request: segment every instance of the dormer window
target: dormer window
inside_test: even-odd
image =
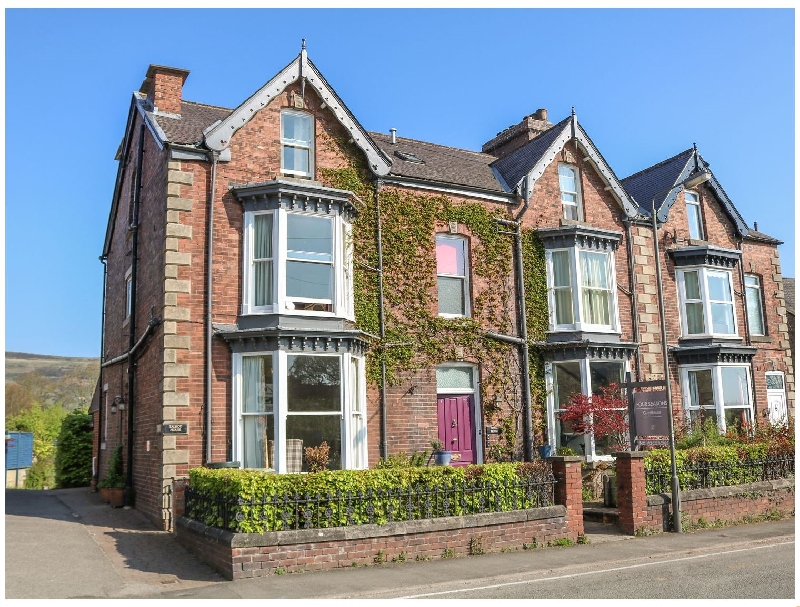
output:
[[[558,166],[559,184],[561,193],[562,211],[563,219],[581,221],[581,204],[578,175],[578,169],[572,165],[560,163]]]
[[[685,193],[686,208],[690,239],[697,240],[704,240],[704,234],[700,209],[700,202],[698,194],[687,190]]]
[[[284,174],[308,177],[313,177],[313,135],[314,125],[312,116],[303,112],[284,110],[281,114],[281,169]]]

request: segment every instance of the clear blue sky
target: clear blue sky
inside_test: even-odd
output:
[[[116,173],[115,153],[122,137],[132,92],[138,88],[150,63],[189,69],[183,96],[190,101],[235,108],[296,56],[305,37],[309,56],[366,129],[384,132],[395,126],[400,136],[475,150],[497,133],[539,108],[547,108],[553,123],[566,117],[574,105],[580,121],[620,178],[696,145],[749,225],[784,241],[781,251],[784,275],[794,277],[794,91],[794,10],[690,9],[525,9],[521,10],[211,9],[10,9],[6,11],[5,186],[5,350],[69,356],[99,356],[103,265],[99,263]]]

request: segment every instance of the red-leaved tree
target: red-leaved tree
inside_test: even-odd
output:
[[[575,433],[584,435],[593,434],[597,442],[608,437],[614,447],[622,450],[629,449],[628,429],[627,402],[622,396],[620,385],[612,383],[590,397],[580,393],[574,393],[563,407],[560,416],[561,421],[571,423]]]

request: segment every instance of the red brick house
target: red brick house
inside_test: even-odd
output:
[[[554,125],[542,109],[500,133],[477,153],[365,130],[303,51],[292,62],[236,109],[218,108],[182,99],[186,70],[153,65],[131,101],[101,262],[105,265],[102,373],[96,396],[96,446],[101,479],[114,446],[123,444],[131,504],[169,527],[169,487],[193,467],[214,463],[295,473],[305,469],[304,448],[329,444],[331,468],[366,468],[391,455],[429,450],[435,438],[457,454],[456,466],[502,458],[531,459],[537,445],[569,446],[592,459],[606,457],[607,446],[571,434],[556,420],[558,408],[572,391],[590,392],[625,375],[650,379],[661,375],[649,199],[707,164],[693,149],[624,180],[618,179],[573,113]],[[670,324],[674,409],[691,415],[699,406],[717,412],[721,430],[737,419],[764,420],[781,378],[784,404],[793,412],[794,385],[776,240],[749,229],[714,178],[691,193],[675,187],[663,205],[662,246]],[[735,402],[728,387],[733,382],[746,392]]]

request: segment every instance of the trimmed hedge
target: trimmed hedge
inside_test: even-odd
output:
[[[676,464],[680,485],[683,489],[709,484],[702,481],[703,469],[712,470],[710,486],[723,486],[762,481],[763,469],[752,464],[770,458],[790,457],[793,461],[794,453],[787,451],[776,451],[773,445],[762,443],[753,444],[719,445],[676,450]],[[658,475],[669,479],[671,475],[671,458],[669,449],[657,449],[646,452],[644,463],[647,480],[646,492],[650,495],[663,492],[663,487],[658,486]]]
[[[514,486],[522,480],[552,484],[552,470],[547,462],[539,461],[530,463],[499,463],[461,467],[439,466],[326,471],[309,474],[277,474],[254,470],[197,468],[190,470],[190,488],[204,497],[192,507],[191,517],[211,527],[225,528],[218,505],[225,502],[233,509],[228,524],[235,520],[238,531],[248,533],[269,532],[276,521],[290,526],[298,516],[294,501],[320,495],[323,499],[320,503],[303,504],[314,511],[305,515],[315,518],[322,513],[336,522],[329,526],[340,526],[349,517],[356,524],[366,524],[371,517],[374,523],[385,525],[387,508],[399,513],[406,508],[408,495],[457,487],[463,484],[492,485],[500,488],[496,496],[484,504],[485,510],[508,511],[527,498],[525,486]],[[346,501],[334,499],[327,500],[324,496],[370,494],[371,511],[361,502],[348,512],[344,512]],[[449,515],[456,516],[479,511],[474,500],[453,500],[448,506]],[[431,504],[433,517],[443,516],[441,502]],[[421,505],[415,504],[413,518],[424,518]]]

